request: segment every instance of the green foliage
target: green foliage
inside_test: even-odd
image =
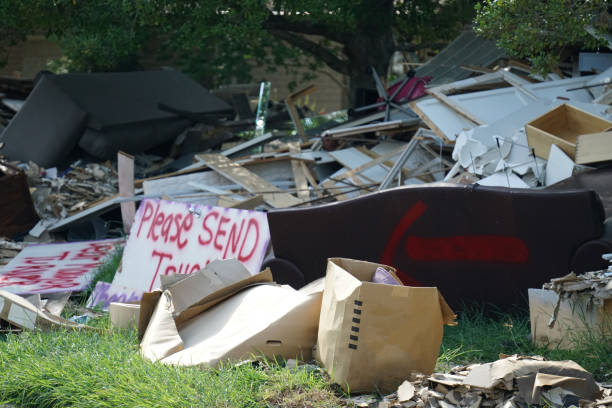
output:
[[[476,5],[475,29],[482,36],[497,41],[498,46],[505,49],[513,56],[529,60],[538,73],[545,74],[557,65],[563,52],[572,46],[583,46],[587,48],[593,48],[598,45],[598,41],[586,32],[585,27],[593,24],[594,19],[606,9],[608,0],[486,0]]]
[[[399,2],[388,0],[378,2],[347,0],[236,0],[232,1],[210,0],[189,1],[169,0],[98,0],[94,1],[74,0],[0,0],[0,14],[4,18],[0,33],[0,51],[31,33],[43,34],[60,44],[67,60],[56,64],[77,72],[134,70],[138,68],[138,62],[155,56],[163,63],[177,65],[208,87],[234,81],[249,82],[251,66],[265,66],[270,71],[284,69],[291,73],[301,72],[300,80],[312,80],[314,73],[325,64],[337,71],[350,76],[365,73],[368,64],[386,68],[391,53],[398,47],[450,39],[463,24],[471,20],[474,0],[419,0]]]

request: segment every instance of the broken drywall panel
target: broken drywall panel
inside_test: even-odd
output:
[[[8,292],[19,294],[53,293],[71,291],[81,291],[86,289],[92,281],[94,273],[116,246],[123,245],[123,239],[112,239],[110,240],[47,244],[31,245],[25,248],[0,271],[0,288]]]
[[[575,164],[560,148],[553,144],[551,147],[546,168],[545,185],[548,186],[556,183],[572,176]]]
[[[335,162],[334,158],[328,153],[324,151],[308,151],[306,152],[293,153],[289,156],[292,158],[308,161],[312,161],[316,164],[320,164],[331,163]]]
[[[236,258],[245,265],[252,274],[258,273],[267,250],[270,236],[266,214],[262,212],[224,208],[158,200],[146,200],[142,202],[137,212],[133,226],[123,254],[122,270],[116,273],[113,284],[149,292],[160,285],[160,275],[178,274],[190,274],[199,270],[215,259],[225,259]]]
[[[369,162],[373,159],[364,153],[355,148],[349,148],[330,152],[330,155],[347,169],[352,170]],[[389,170],[382,164],[380,164],[364,170],[361,174],[364,178],[377,182],[382,181]]]
[[[514,87],[449,96],[448,98],[470,112],[477,112],[479,118],[489,125],[513,113],[534,102],[533,99]],[[426,123],[430,124],[437,133],[448,140],[454,141],[462,130],[472,129],[478,125],[455,112],[450,108],[434,98],[428,98],[414,102],[412,105]],[[538,96],[541,102],[551,102],[558,99],[566,101],[591,103],[593,99],[586,89],[567,92],[567,89],[583,86],[589,81],[590,77],[579,77],[557,81],[550,81],[534,84],[525,85],[524,88]]]
[[[480,180],[475,184],[486,186],[497,186],[513,188],[529,188],[531,187],[527,184],[520,178],[508,169],[505,171],[495,173],[487,177]]]

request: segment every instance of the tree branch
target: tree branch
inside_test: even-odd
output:
[[[332,69],[342,74],[350,75],[350,66],[347,62],[340,59],[329,50],[313,41],[310,40],[299,35],[282,30],[268,30],[270,34],[318,58],[326,64]]]
[[[424,49],[441,49],[447,46],[450,43],[440,42],[434,43],[426,43],[414,45],[412,44],[397,44],[394,48],[398,51],[416,51]]]
[[[268,30],[290,31],[292,32],[310,35],[319,35],[334,41],[341,43],[345,43],[350,39],[351,35],[347,33],[339,32],[324,24],[319,24],[308,21],[290,21],[282,16],[271,13],[264,23],[264,28]]]

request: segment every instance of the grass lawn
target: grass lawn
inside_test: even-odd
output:
[[[104,317],[93,323],[102,329],[100,333],[92,333],[61,330],[47,333],[35,332],[5,335],[0,341],[0,402],[22,407],[116,407],[120,406],[139,407],[335,407],[343,405],[343,394],[331,384],[323,371],[310,366],[300,370],[285,368],[283,362],[248,363],[236,366],[230,365],[217,369],[180,368],[150,363],[139,356],[135,331],[121,331],[110,329],[108,318]],[[552,359],[573,359],[597,376],[598,381],[612,381],[612,339],[585,339],[576,351],[545,350],[533,348],[528,340],[529,324],[527,311],[518,311],[514,314],[485,314],[482,309],[471,308],[460,315],[458,327],[446,327],[438,365],[439,371],[457,364],[497,360],[499,353],[540,354]]]

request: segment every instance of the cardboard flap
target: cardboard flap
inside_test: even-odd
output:
[[[439,299],[440,307],[442,314],[442,318],[445,325],[455,326],[459,323],[456,322],[457,316],[447,303],[441,293],[439,293]]]
[[[184,344],[179,334],[173,318],[173,310],[172,295],[166,290],[160,297],[154,312],[151,317],[140,346],[142,355],[152,361],[158,361],[182,349]]]
[[[175,323],[179,326],[195,316],[203,312],[216,304],[238,292],[248,286],[260,283],[269,283],[273,282],[273,277],[270,269],[268,268],[258,274],[221,288],[205,296],[182,312],[176,315]]]
[[[238,261],[234,259],[227,260],[215,260],[202,269],[185,278],[169,286],[167,290],[171,293],[174,304],[174,312],[178,315],[208,296],[223,288],[244,280],[251,276],[248,270]]]

